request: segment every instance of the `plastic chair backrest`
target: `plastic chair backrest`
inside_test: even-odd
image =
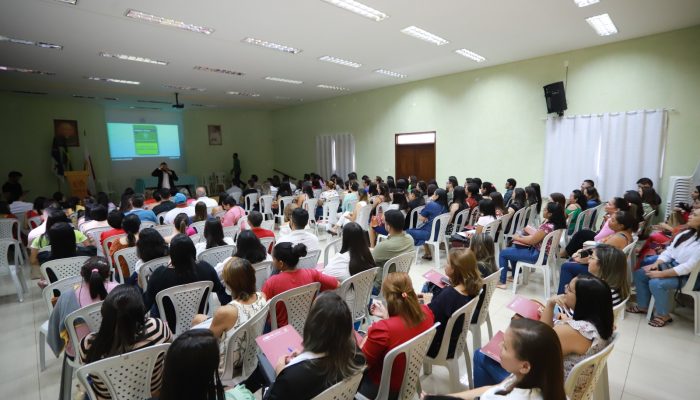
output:
[[[528,211],[526,214],[527,216],[524,223],[523,227],[529,225],[536,225],[539,217],[537,211],[537,203],[536,203],[534,204],[533,204],[528,207]]]
[[[321,254],[321,249],[309,251],[305,257],[300,258],[296,268],[299,269],[315,269],[317,266],[318,260]]]
[[[313,398],[311,400],[353,400],[358,389],[363,376],[363,369],[354,375],[335,384]]]
[[[273,237],[264,237],[259,239],[261,243],[265,248],[268,254],[271,254],[272,250],[273,249],[276,242],[276,239]]]
[[[322,219],[327,223],[335,223],[337,219],[337,211],[340,204],[339,200],[335,199],[335,200],[326,201],[323,205],[323,215]]]
[[[121,355],[104,359],[85,365],[77,370],[78,379],[88,392],[89,398],[93,400],[97,398],[91,385],[91,376],[98,377],[107,389],[112,400],[122,400],[145,399],[151,398],[151,381],[154,368],[159,358],[163,358],[170,344],[166,343],[148,347]]]
[[[76,329],[76,323],[82,323],[87,327],[90,333],[94,333],[99,330],[102,319],[101,309],[103,301],[100,301],[81,308],[69,314],[65,318],[65,326],[70,340],[76,355],[79,353],[80,343],[83,337],[80,337]],[[76,356],[75,360],[76,364],[80,364],[80,357]]]
[[[389,396],[389,390],[392,371],[395,359],[401,354],[405,354],[406,362],[401,387],[398,394],[397,400],[411,400],[415,398],[420,373],[425,356],[435,334],[438,322],[430,328],[408,341],[394,348],[387,353],[384,358],[380,383],[376,399],[387,399]]]
[[[86,256],[77,256],[75,257],[52,260],[46,262],[41,265],[41,272],[44,279],[48,282],[50,282],[47,271],[51,270],[54,274],[57,280],[77,275],[80,275],[81,266],[90,258]]]
[[[155,223],[151,221],[144,221],[140,223],[139,231],[140,231],[147,228],[151,228],[157,225]]]
[[[224,245],[207,249],[201,252],[197,257],[197,261],[204,261],[213,266],[223,261],[227,258],[233,256],[236,252],[236,245]]]
[[[59,296],[65,292],[73,290],[81,283],[83,279],[79,274],[75,276],[67,277],[50,284],[42,290],[42,295],[43,299],[47,306],[48,314],[50,315],[54,307],[54,304],[52,300],[55,296],[55,292],[59,292]]]
[[[116,264],[116,269],[117,275],[120,283],[124,283],[126,278],[130,277],[135,271],[135,266],[139,259],[136,246],[121,249],[115,252],[113,258]],[[129,272],[129,276],[126,277],[122,276],[121,262],[119,261],[122,259],[125,261],[128,267]]]
[[[360,208],[354,221],[361,226],[363,230],[367,231],[369,228],[369,221],[372,209],[372,205],[369,203],[364,206]]]
[[[274,197],[271,195],[264,195],[259,197],[260,209],[262,214],[267,215],[272,215],[272,204]]]
[[[258,194],[256,193],[248,193],[244,198],[244,208],[246,212],[246,213],[250,213],[254,208],[255,203],[257,203],[258,199]]]
[[[274,220],[265,220],[261,223],[260,227],[264,229],[272,231],[274,228]]]
[[[173,225],[159,225],[152,227],[157,231],[158,231],[161,236],[165,238],[166,237],[171,236],[175,231],[175,229]]]
[[[271,273],[272,263],[271,261],[263,261],[253,265],[255,270],[256,280],[256,290],[259,291],[261,290],[266,280],[270,277]]]
[[[478,316],[475,324],[477,327],[484,323],[489,314],[490,301],[496,288],[500,274],[500,270],[496,271],[483,279],[484,286],[480,295],[483,295],[484,297],[481,307],[478,311]]]
[[[14,218],[0,218],[0,239],[20,239],[20,225],[18,219]]]
[[[594,393],[598,380],[605,369],[607,359],[613,348],[619,336],[618,333],[613,333],[612,339],[608,345],[597,353],[582,360],[575,365],[570,372],[565,382],[565,390],[568,400],[590,399]]]
[[[459,335],[456,339],[456,344],[454,350],[454,358],[459,358],[467,345],[466,340],[466,336],[469,330],[472,318],[479,300],[479,296],[477,295],[465,305],[454,311],[448,320],[440,346],[438,353],[434,358],[436,360],[447,360],[450,343],[452,340],[454,329],[461,329]],[[459,326],[457,324],[461,316],[462,320]]]
[[[284,217],[284,208],[288,205],[294,202],[294,196],[284,196],[279,198],[278,203],[278,211],[276,217],[280,219],[280,221],[283,221]]]
[[[239,232],[243,230],[244,230],[244,226],[248,226],[247,220],[248,222],[248,216],[246,215],[243,216],[241,216],[237,221],[235,225],[238,229]]]
[[[566,233],[566,229],[558,229],[560,230],[555,230],[546,235],[541,242],[539,255],[537,261],[533,264],[542,266],[543,265],[554,265],[559,253],[560,239],[562,234]],[[545,250],[549,248],[548,252]]]
[[[379,269],[378,267],[374,267],[356,274],[346,279],[342,282],[338,291],[339,296],[345,300],[351,312],[354,321],[358,321],[365,318],[367,309],[372,291],[374,281]],[[351,292],[354,296],[349,296]]]
[[[43,220],[41,216],[35,216],[28,219],[28,225],[30,229],[34,229],[43,223]]]
[[[685,294],[693,297],[697,296],[698,292],[694,290],[695,283],[697,279],[700,272],[700,260],[695,265],[691,271],[685,284],[681,288],[681,292]],[[696,307],[699,307],[698,303],[696,303]]]
[[[317,205],[318,200],[314,198],[311,198],[304,201],[302,207],[304,209],[308,212],[309,216],[309,222],[315,222],[315,218]]]
[[[269,301],[271,326],[272,330],[279,328],[277,320],[277,304],[282,302],[281,306],[286,307],[288,323],[303,337],[303,330],[305,322],[313,300],[320,289],[320,283],[316,282],[286,291],[275,296]]]
[[[238,227],[234,225],[235,226],[229,226],[223,227],[223,229],[224,237],[228,237],[234,240],[234,242],[236,238],[239,231]]]
[[[415,250],[398,255],[386,261],[383,267],[382,272],[382,283],[387,275],[392,272],[403,272],[409,274],[411,267],[414,263],[416,254]]]
[[[224,345],[225,349],[223,355],[224,369],[221,380],[229,380],[234,378],[234,374],[239,368],[234,368],[233,361],[234,353],[235,349],[232,343],[239,343],[238,350],[241,352],[240,357],[240,364],[241,372],[238,376],[240,380],[244,380],[251,376],[258,365],[258,346],[255,340],[258,336],[262,335],[269,312],[269,305],[266,305],[249,319],[238,327],[234,331],[226,340]]]
[[[482,229],[482,233],[489,235],[494,239],[494,244],[496,241],[496,236],[501,224],[501,219],[497,219],[485,225]]]
[[[479,208],[480,207],[476,206],[470,210],[470,214],[467,223],[468,226],[474,226],[479,218],[480,212]]]
[[[206,221],[198,221],[190,224],[190,227],[194,229],[198,234],[203,235],[204,231],[204,227],[206,223]]]
[[[163,225],[165,220],[165,217],[167,213],[167,210],[166,212],[162,212],[156,215],[156,220],[157,220],[159,225]]]
[[[517,211],[511,216],[510,224],[509,228],[505,235],[512,236],[520,230],[518,229],[522,229],[522,225],[524,220],[526,211],[527,211],[527,207],[523,207]]]
[[[434,243],[441,243],[445,238],[446,230],[450,217],[450,213],[444,213],[434,218],[432,222],[431,233],[430,238],[425,242]]]
[[[89,229],[85,232],[85,235],[91,239],[93,243],[96,247],[100,247],[100,239],[101,233],[114,229],[109,226],[105,226],[107,227],[96,227]]]
[[[114,242],[122,238],[128,236],[125,234],[120,234],[112,236],[106,238],[102,243],[103,250],[105,255],[109,255],[111,246]],[[112,268],[112,257],[106,257],[108,258],[108,262]]]
[[[471,211],[468,207],[455,215],[453,222],[453,228],[452,232],[447,232],[445,233],[451,235],[462,231],[467,224],[468,220],[470,219],[470,215]]]
[[[139,270],[138,276],[139,284],[144,292],[147,290],[147,286],[148,280],[155,269],[161,266],[167,266],[170,262],[170,256],[165,256],[151,260],[142,264]]]
[[[209,281],[200,281],[182,285],[175,286],[159,291],[156,296],[156,303],[160,314],[160,318],[169,325],[175,337],[191,328],[194,316],[199,313],[206,314],[206,308],[207,300],[213,288],[213,282]],[[164,301],[165,297],[171,300],[175,313],[175,321],[168,321]]]
[[[327,243],[324,249],[323,254],[323,264],[325,267],[328,263],[330,258],[330,251],[333,250],[335,254],[339,253],[340,250],[342,246],[342,238],[338,238],[327,242]]]
[[[613,307],[613,313],[615,324],[616,324],[621,320],[621,316],[623,315],[626,304],[630,298],[629,294],[628,297],[623,300],[622,302],[617,305]]]
[[[424,206],[418,206],[411,211],[409,219],[409,229],[411,229],[416,228],[416,227],[418,223],[418,215],[419,217],[421,211],[426,207]]]

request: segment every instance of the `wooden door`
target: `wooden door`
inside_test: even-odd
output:
[[[418,179],[427,181],[435,178],[435,163],[436,159],[435,152],[435,143],[419,144],[395,145],[395,179],[403,178],[405,179],[411,175],[416,175]]]

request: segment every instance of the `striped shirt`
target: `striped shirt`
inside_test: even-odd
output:
[[[622,299],[620,294],[619,290],[615,288],[611,288],[612,302],[613,307],[614,307],[620,304],[624,299]]]
[[[147,318],[143,334],[136,343],[134,343],[128,352],[134,351],[154,345],[170,342],[172,341],[172,335],[168,325],[159,319],[155,318]],[[156,361],[151,382],[151,388],[152,392],[156,392],[160,391],[162,380],[162,375],[164,359],[164,354],[161,354]],[[99,378],[91,375],[92,386],[97,398],[107,400],[111,398],[106,386]],[[95,337],[95,333],[90,333],[80,342],[80,359],[85,364],[89,350]]]

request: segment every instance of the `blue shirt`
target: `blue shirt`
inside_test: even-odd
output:
[[[139,208],[135,208],[125,213],[125,215],[136,214],[142,222],[147,221],[157,223],[157,221],[156,216],[154,212],[150,210],[146,210]]]
[[[597,207],[601,203],[599,200],[591,199],[592,200],[587,200],[587,207],[585,208],[593,208]]]
[[[447,209],[439,203],[433,201],[426,204],[425,208],[420,212],[420,215],[428,219],[419,229],[424,230],[430,232],[432,225],[433,220],[438,216],[442,214],[447,212]]]

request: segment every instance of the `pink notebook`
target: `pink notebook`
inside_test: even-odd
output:
[[[432,269],[423,274],[424,278],[429,281],[441,288],[447,287],[447,282],[449,282],[449,278],[434,269]]]
[[[301,353],[303,349],[302,344],[302,338],[290,324],[283,327],[270,332],[256,338],[256,342],[272,366],[274,366],[282,356],[288,355],[295,351]]]
[[[480,349],[481,352],[499,363],[501,362],[501,345],[504,341],[504,331],[498,331],[487,344]]]
[[[528,299],[521,296],[516,296],[507,307],[518,314],[526,318],[535,320],[539,320],[540,316],[540,310],[541,305],[533,301]]]

